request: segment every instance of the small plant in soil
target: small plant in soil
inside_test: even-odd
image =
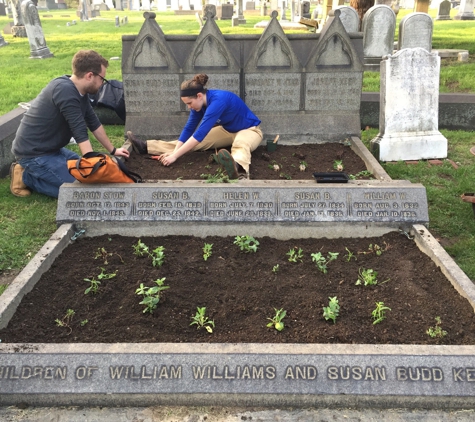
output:
[[[359,275],[357,280],[355,284],[358,285],[364,284],[364,286],[369,286],[376,285],[378,284],[377,277],[378,272],[372,269],[368,269],[360,268],[359,271]]]
[[[384,305],[384,302],[376,302],[376,307],[372,312],[373,324],[377,324],[383,321],[386,318],[386,314],[385,316],[386,311],[390,311],[392,310],[388,307]]]
[[[105,268],[101,267],[101,273],[96,277],[100,280],[104,280],[111,279],[117,276],[117,269],[115,272],[109,273],[105,273]]]
[[[274,266],[273,267],[272,272],[276,274],[279,270],[279,264],[278,264]]]
[[[355,180],[359,177],[368,177],[372,176],[372,174],[371,172],[367,170],[364,170],[359,172],[354,175],[349,175],[350,180]]]
[[[61,327],[65,327],[69,329],[69,333],[71,333],[72,329],[71,325],[74,314],[75,316],[75,311],[72,309],[67,309],[66,313],[65,314],[62,319],[56,319],[55,321],[57,326]]]
[[[85,326],[88,322],[88,319],[84,319],[86,320],[82,320],[80,323],[81,326]]]
[[[282,321],[283,319],[286,315],[286,311],[282,309],[277,310],[279,309],[274,308],[275,312],[275,314],[273,318],[266,318],[271,321],[271,322],[267,324],[267,327],[271,328],[273,325],[276,330],[281,331],[284,329],[284,324]]]
[[[292,178],[291,176],[285,173],[280,173],[279,176],[281,178],[288,179],[286,180],[291,180]]]
[[[339,314],[340,306],[338,302],[337,296],[333,297],[329,297],[329,302],[328,307],[323,307],[323,316],[327,321],[331,319],[334,323],[336,322],[336,318],[337,318]]]
[[[92,279],[87,278],[83,280],[90,283],[90,286],[85,290],[84,294],[88,294],[91,293],[95,294],[98,292],[99,286],[101,283],[93,277]]]
[[[332,261],[337,259],[339,253],[337,253],[329,252],[327,258],[324,257],[321,252],[317,252],[319,253],[315,253],[311,254],[312,260],[317,266],[322,273],[326,274],[328,271],[327,265]]]
[[[438,315],[435,319],[436,323],[434,327],[429,327],[429,329],[425,332],[432,338],[439,338],[439,339],[444,337],[447,335],[447,331],[443,330],[441,326],[442,322],[440,317]]]
[[[204,179],[205,179],[206,183],[233,183],[237,181],[238,180],[233,180],[229,179],[229,177],[223,170],[219,168],[216,172],[215,174],[201,174],[200,177]]]
[[[203,248],[202,249],[203,253],[203,257],[204,261],[206,261],[211,257],[212,253],[212,248],[213,244],[211,244],[205,243]]]
[[[152,287],[145,287],[142,282],[139,288],[136,289],[135,294],[143,296],[143,300],[139,303],[147,307],[143,310],[143,314],[147,312],[152,313],[156,309],[160,299],[162,291],[170,287],[163,284],[166,278],[162,278],[154,281],[156,285]]]
[[[308,166],[308,165],[305,161],[301,161],[299,165],[299,170],[303,172],[304,171],[306,171],[306,169]]]
[[[239,246],[240,250],[245,252],[246,253],[257,252],[257,249],[259,245],[259,242],[251,236],[246,235],[244,236],[237,236],[235,237],[235,241],[233,243]]]
[[[333,163],[333,168],[338,171],[340,172],[344,170],[343,160],[335,160]]]
[[[288,261],[291,262],[297,263],[298,261],[302,262],[303,256],[303,250],[300,248],[295,247],[291,249],[287,253],[286,255],[288,256]]]
[[[203,328],[203,327],[210,333],[212,333],[215,326],[215,324],[213,320],[209,320],[209,318],[205,315],[206,311],[206,307],[197,307],[197,311],[195,315],[191,317],[192,321],[189,325],[197,325],[197,329]]]
[[[345,256],[347,262],[350,262],[352,258],[353,259],[357,260],[356,256],[346,247],[345,248],[346,252],[347,250],[347,254]]]
[[[140,257],[147,256],[149,255],[149,249],[147,245],[146,245],[139,239],[137,243],[133,245],[134,253],[136,255]]]
[[[99,247],[96,252],[95,259],[101,258],[103,260],[104,264],[104,265],[108,265],[108,257],[110,257],[115,254],[116,255],[117,255],[122,263],[124,263],[123,259],[122,258],[119,254],[110,252],[106,252],[108,251],[103,247]]]
[[[272,170],[276,171],[277,172],[281,170],[281,166],[279,166],[279,164],[274,160],[272,160],[271,164],[268,165],[268,167]]]
[[[165,248],[162,246],[158,246],[160,247],[155,248],[150,255],[152,259],[152,265],[155,267],[160,267],[164,264],[165,256],[164,252]]]

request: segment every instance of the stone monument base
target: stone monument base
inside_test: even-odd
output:
[[[439,159],[447,157],[448,141],[439,131],[430,131],[432,132],[420,133],[416,132],[396,133],[390,135],[384,134],[371,140],[370,147],[372,154],[380,161],[418,160],[425,159]]]

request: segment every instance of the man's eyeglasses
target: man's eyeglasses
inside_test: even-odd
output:
[[[110,82],[105,78],[98,74],[99,73],[92,72],[95,76],[99,76],[102,80],[102,84],[109,84]]]

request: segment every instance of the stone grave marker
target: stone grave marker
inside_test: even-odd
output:
[[[355,9],[349,6],[343,6],[338,6],[337,9],[340,10],[340,19],[344,27],[347,32],[358,32],[359,28],[359,18],[357,13]]]
[[[371,141],[371,150],[378,160],[383,161],[414,160],[442,158],[447,158],[447,139],[438,131],[439,87],[440,59],[437,53],[431,53],[421,47],[404,49],[384,59],[381,64],[381,78],[379,135]]]
[[[461,0],[458,14],[453,18],[456,20],[473,20],[475,19],[474,10],[475,4],[475,0]]]
[[[221,20],[228,20],[232,19],[233,15],[233,10],[234,8],[232,4],[222,4],[221,6],[217,6],[216,9],[217,18]]]
[[[451,8],[451,4],[449,0],[443,0],[439,5],[438,13],[436,18],[434,19],[437,20],[451,20],[450,14]]]
[[[140,0],[133,0],[131,1],[131,5],[129,9],[129,10],[133,10],[136,11],[140,10]]]
[[[141,4],[142,2],[141,10],[150,11],[151,9],[151,5],[150,0],[142,0]]]
[[[432,19],[428,14],[420,12],[414,12],[405,16],[401,21],[399,25],[398,50],[401,50],[405,48],[413,48],[420,47],[425,49],[431,53],[432,47],[432,43],[433,23]]]
[[[385,5],[375,5],[367,11],[363,18],[362,25],[363,37],[364,59],[365,66],[375,65],[375,69],[370,70],[378,70],[382,57],[392,54],[394,46],[394,39],[396,23],[396,16],[392,9]]]
[[[51,58],[53,56],[46,44],[46,42],[42,28],[38,11],[32,0],[24,0],[21,5],[21,9],[30,47],[30,58],[36,59]]]
[[[8,42],[6,41],[5,40],[1,34],[0,32],[0,47],[2,47],[8,45]]]
[[[0,16],[6,16],[6,7],[4,3],[0,3]]]

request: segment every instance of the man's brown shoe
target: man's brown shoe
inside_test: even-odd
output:
[[[24,197],[28,196],[32,193],[28,188],[23,182],[22,177],[24,170],[25,169],[19,165],[21,164],[16,163],[12,163],[10,170],[10,179],[11,177],[10,189],[12,194],[18,197]]]
[[[140,140],[136,138],[135,137],[131,131],[127,131],[127,138],[130,142],[134,151],[139,154],[144,155],[142,154],[147,154],[147,145],[145,142]]]

